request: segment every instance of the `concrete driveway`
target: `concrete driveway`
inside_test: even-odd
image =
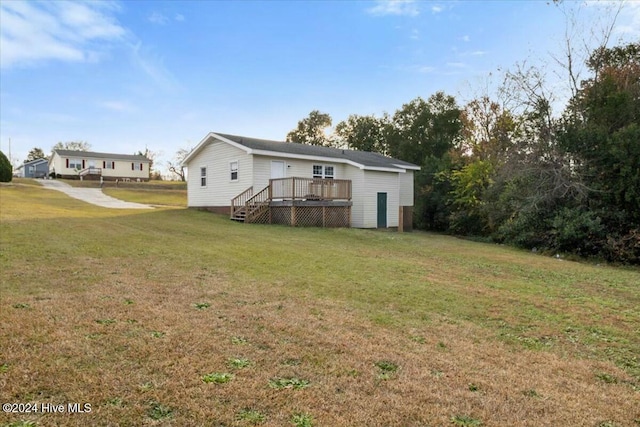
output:
[[[60,191],[72,197],[88,203],[107,208],[120,209],[152,209],[152,207],[144,204],[134,203],[124,201],[105,195],[101,189],[73,187],[63,182],[55,180],[40,180],[36,180],[46,188]]]

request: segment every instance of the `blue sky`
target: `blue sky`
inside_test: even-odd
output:
[[[335,124],[353,114],[389,114],[420,95],[425,98],[440,90],[456,96],[460,104],[491,91],[501,82],[502,72],[520,61],[542,64],[551,75],[554,65],[550,55],[561,55],[568,13],[578,14],[570,30],[581,40],[591,40],[589,33],[617,2],[565,2],[560,8],[544,1],[255,1],[35,1],[1,0],[0,5],[0,147],[7,154],[10,137],[12,160],[22,163],[31,147],[42,147],[47,154],[57,141],[89,141],[94,151],[130,153],[147,148],[160,154],[159,164],[172,158],[177,149],[195,146],[210,130],[282,141],[290,130],[314,108],[331,115]],[[612,43],[640,38],[640,2],[627,2],[618,17]]]

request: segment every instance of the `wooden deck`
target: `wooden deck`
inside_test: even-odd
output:
[[[351,208],[352,186],[350,180],[318,179],[292,177],[288,178],[271,179],[268,186],[254,194],[253,186],[232,199],[230,217],[234,220],[250,223],[283,224],[294,226],[343,227],[349,227],[351,220]]]

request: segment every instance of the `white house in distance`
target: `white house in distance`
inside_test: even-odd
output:
[[[49,172],[60,178],[77,179],[97,179],[101,177],[105,180],[122,180],[145,181],[149,180],[150,174],[150,160],[142,155],[132,155],[66,150],[54,150],[52,157],[49,162]]]
[[[419,166],[371,152],[332,148],[266,140],[219,133],[209,133],[187,156],[182,164],[188,168],[188,206],[229,214],[232,219],[249,222],[297,225],[372,228],[397,228],[401,231],[411,230],[414,195],[414,171],[419,170]]]

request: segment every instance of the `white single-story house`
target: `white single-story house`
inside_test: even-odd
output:
[[[68,150],[55,150],[49,163],[49,172],[56,177],[74,179],[90,179],[121,180],[148,181],[150,176],[150,160],[142,155],[130,155]]]
[[[219,133],[209,133],[184,159],[183,164],[188,170],[188,206],[229,214],[233,219],[251,222],[297,225],[338,226],[364,228],[397,228],[402,231],[411,230],[414,199],[414,171],[419,170],[419,166],[371,152],[342,149],[266,140]]]
[[[25,161],[22,165],[18,166],[14,172],[14,175],[25,178],[45,178],[48,174],[48,160],[45,158],[41,158],[30,161]]]

